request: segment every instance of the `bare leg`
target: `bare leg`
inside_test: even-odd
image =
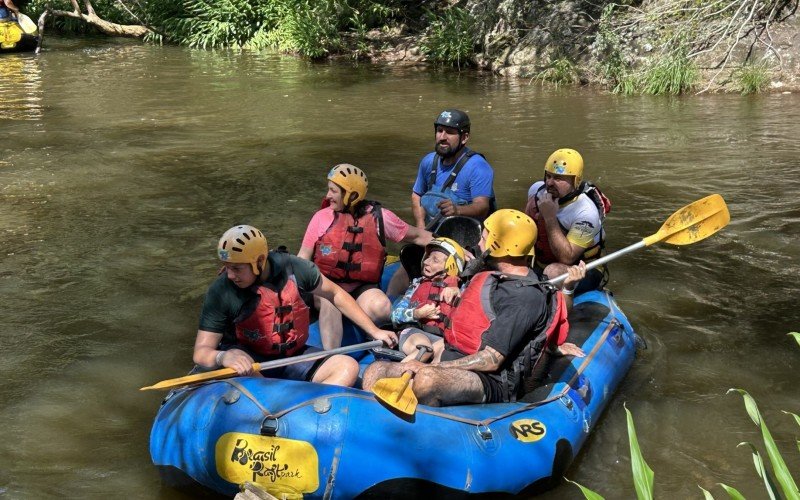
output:
[[[430,406],[444,406],[468,403],[482,403],[484,396],[483,384],[477,374],[467,370],[443,368],[436,366],[425,366],[418,371],[414,379],[413,390],[420,403]]]
[[[342,318],[341,312],[329,301],[325,299],[319,298],[319,323],[320,335],[323,349],[330,350],[341,346],[343,333]]]
[[[313,377],[311,382],[348,387],[352,387],[357,379],[359,368],[357,361],[349,356],[343,355],[334,355],[320,365]]]
[[[408,356],[402,360],[400,363],[416,359],[419,352],[419,345],[427,346],[428,348],[432,348],[432,343],[428,337],[419,333],[415,333],[408,337],[408,338],[403,345],[403,352]],[[431,360],[432,356],[431,351],[427,351],[420,360],[422,362],[427,362]]]
[[[370,390],[373,385],[380,379],[385,378],[400,377],[406,369],[400,363],[384,361],[376,361],[368,366],[363,376],[362,387],[365,390]]]
[[[388,298],[381,290],[376,288],[368,290],[361,294],[356,301],[361,308],[370,318],[377,325],[381,325],[389,321],[391,313],[391,303]]]
[[[410,280],[407,272],[402,264],[392,277],[387,287],[387,296],[394,297],[402,295],[406,290],[410,284]]]

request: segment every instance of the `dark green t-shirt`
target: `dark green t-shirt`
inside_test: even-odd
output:
[[[224,335],[223,343],[231,343],[235,341],[235,332],[234,321],[251,301],[257,300],[258,296],[253,287],[243,289],[237,286],[223,273],[210,286],[206,294],[200,316],[199,329]],[[279,288],[283,287],[291,273],[293,275],[300,292],[311,292],[319,286],[321,275],[316,265],[309,261],[284,252],[269,252],[268,259],[270,270],[270,274],[265,281]]]

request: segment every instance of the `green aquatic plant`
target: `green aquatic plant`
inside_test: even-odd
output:
[[[427,12],[428,29],[420,45],[422,52],[426,54],[429,60],[438,63],[454,65],[460,67],[464,64],[474,55],[477,39],[475,21],[467,10],[457,6],[446,9],[440,14],[431,11]]]
[[[748,64],[743,66],[734,72],[733,76],[737,83],[739,89],[743,95],[758,93],[762,92],[766,88],[770,81],[769,72],[769,67],[765,64]]]
[[[790,500],[800,500],[800,491],[752,396],[746,391],[734,388],[728,390],[728,394],[735,393],[742,395],[746,411],[753,422],[760,430],[769,465],[765,462],[756,446],[748,442],[739,443],[738,447],[746,446],[750,448],[756,472],[763,481],[770,499],[783,498]],[[631,455],[632,473],[636,492],[637,500],[652,500],[654,474],[643,458],[638,442],[632,415],[626,406],[627,424]],[[603,500],[600,494],[573,481],[566,480],[579,488],[587,500]],[[717,483],[732,499],[741,500],[745,498],[736,488],[722,483]],[[699,487],[706,500],[713,500],[713,495],[706,489]],[[800,427],[800,415],[786,411],[782,412],[791,416]],[[800,346],[800,333],[791,331],[788,335],[793,337]],[[797,445],[800,451],[800,440]]]

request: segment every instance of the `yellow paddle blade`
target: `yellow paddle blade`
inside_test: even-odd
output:
[[[20,13],[18,19],[18,23],[23,30],[27,34],[33,34],[37,31],[38,27],[29,17],[24,14]]]
[[[731,219],[725,200],[718,194],[713,194],[690,204],[680,209],[667,219],[656,234],[646,237],[643,241],[646,246],[662,241],[675,245],[688,245],[701,240],[715,233],[727,225]]]
[[[237,372],[230,368],[224,368],[216,370],[181,377],[162,381],[150,386],[140,388],[140,391],[148,390],[167,389],[213,380],[229,378],[236,376]],[[253,371],[258,371],[260,368],[260,363],[253,363]]]
[[[385,378],[377,381],[371,390],[379,400],[393,409],[405,414],[410,415],[414,415],[417,405],[417,399],[410,385],[412,373],[407,371],[399,378]]]

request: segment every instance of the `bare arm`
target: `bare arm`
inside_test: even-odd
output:
[[[356,303],[352,296],[336,284],[324,276],[321,276],[319,285],[311,292],[316,296],[323,298],[329,301],[348,318],[372,338],[383,341],[390,347],[396,346],[397,340],[397,335],[393,332],[379,329]]]
[[[408,230],[405,236],[402,241],[406,243],[414,243],[423,247],[427,245],[433,237],[431,232],[414,226],[409,226]]]
[[[488,346],[472,355],[466,356],[455,360],[442,362],[438,364],[439,367],[446,368],[459,369],[476,372],[493,372],[498,370],[504,361],[505,357],[493,348]]]
[[[237,371],[238,374],[243,375],[251,373],[254,361],[251,356],[239,349],[230,349],[226,351],[222,351],[218,349],[219,343],[222,338],[222,334],[202,330],[198,330],[193,355],[193,361],[198,365],[205,368],[218,368],[219,366],[231,368]],[[217,356],[221,356],[217,365]]]
[[[553,253],[559,260],[559,262],[568,265],[574,262],[584,253],[585,249],[569,241],[562,231],[556,218],[554,217],[551,219],[546,217],[545,221],[549,245]]]
[[[411,198],[412,204],[412,211],[416,227],[420,229],[425,229],[425,211],[421,204],[421,196],[417,194],[412,192]]]
[[[309,247],[301,246],[300,250],[298,251],[297,256],[303,259],[311,261],[313,256],[313,253],[314,249]]]
[[[488,215],[490,207],[490,198],[481,196],[473,199],[472,203],[465,205],[459,205],[457,208],[457,214],[459,215],[472,217],[481,219],[486,217]]]

